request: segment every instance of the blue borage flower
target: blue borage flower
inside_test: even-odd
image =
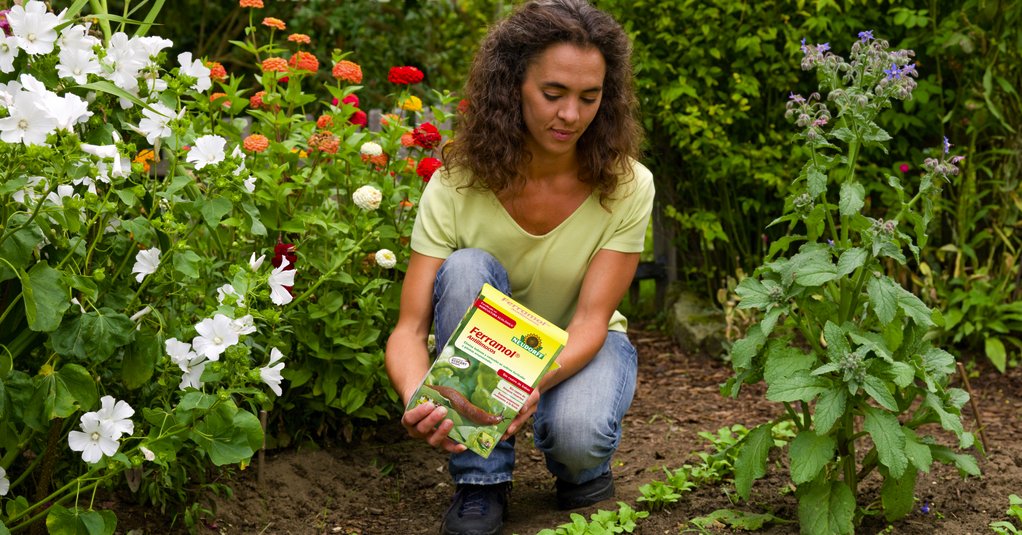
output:
[[[866,43],[874,39],[872,30],[865,30],[867,31],[862,31],[857,34],[859,38],[862,43]]]

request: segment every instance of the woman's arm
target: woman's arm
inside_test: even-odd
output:
[[[444,259],[431,257],[412,252],[402,288],[398,322],[388,339],[385,356],[386,370],[396,391],[405,406],[430,368],[430,358],[427,346],[427,340],[433,320],[432,300],[435,278]],[[429,404],[422,404],[406,412],[402,418],[402,424],[411,436],[425,440],[435,447],[441,447],[452,452],[464,451],[466,447],[450,440],[447,436],[453,426],[453,421],[445,418],[447,413],[445,407]]]

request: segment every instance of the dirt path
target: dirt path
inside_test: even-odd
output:
[[[208,521],[206,533],[237,534],[324,534],[393,535],[438,533],[440,521],[453,490],[446,470],[446,455],[405,438],[399,426],[391,424],[392,435],[381,434],[380,441],[353,446],[337,445],[318,450],[286,451],[268,455],[262,486],[255,483],[255,467],[248,469],[234,485],[235,499],[220,503],[216,517]],[[701,355],[690,355],[658,333],[634,332],[631,336],[639,348],[640,364],[638,392],[626,420],[624,438],[614,462],[617,498],[634,506],[639,486],[662,477],[664,467],[675,468],[693,460],[691,452],[707,445],[697,434],[737,423],[751,427],[774,416],[777,406],[764,400],[760,388],[745,388],[737,401],[719,395],[719,385],[731,375],[727,365]],[[1017,368],[1004,377],[988,369],[973,380],[991,448],[989,459],[981,462],[985,477],[962,481],[954,470],[940,467],[920,476],[917,497],[932,504],[929,515],[917,512],[895,525],[896,534],[989,533],[988,522],[1001,519],[1010,493],[1022,494],[1022,374]],[[785,481],[776,465],[769,477],[754,484],[751,503],[730,504],[727,486],[699,488],[671,510],[655,514],[641,523],[637,533],[679,533],[689,518],[724,508],[773,513],[783,518],[795,518],[796,498],[784,489]],[[511,514],[504,533],[527,535],[571,521],[569,514],[553,507],[553,480],[544,467],[541,455],[532,446],[531,435],[520,436]],[[785,534],[798,531],[793,525],[775,525],[760,533]],[[885,524],[866,524],[861,533],[878,533]],[[963,416],[967,429],[976,428],[971,412]],[[599,504],[605,509],[617,509],[612,500]],[[577,511],[587,516],[600,507]]]

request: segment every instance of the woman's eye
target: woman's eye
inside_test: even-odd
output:
[[[597,102],[597,99],[595,98],[582,98],[581,100],[585,103],[589,104],[593,104]]]
[[[546,100],[552,101],[557,99],[558,97],[559,99],[559,95],[555,95],[544,93],[544,96]]]

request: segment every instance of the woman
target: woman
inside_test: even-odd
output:
[[[474,60],[465,89],[468,106],[453,142],[444,148],[445,165],[425,187],[412,236],[412,252],[402,292],[399,320],[387,343],[386,368],[395,388],[406,404],[428,370],[430,357],[425,343],[434,323],[437,348],[441,348],[483,284],[489,283],[569,332],[568,344],[558,357],[560,368],[543,379],[490,457],[486,460],[446,437],[453,425],[444,408],[425,403],[406,412],[401,420],[410,435],[451,452],[450,471],[458,490],[443,522],[443,533],[499,533],[505,515],[514,461],[514,433],[534,414],[535,445],[544,452],[549,470],[556,476],[557,505],[563,509],[583,507],[614,496],[610,460],[620,441],[621,422],[634,394],[637,356],[625,333],[627,321],[616,309],[634,277],[652,207],[654,189],[649,171],[636,161],[639,142],[628,37],[611,17],[581,0],[539,0],[526,3],[491,29]]]

